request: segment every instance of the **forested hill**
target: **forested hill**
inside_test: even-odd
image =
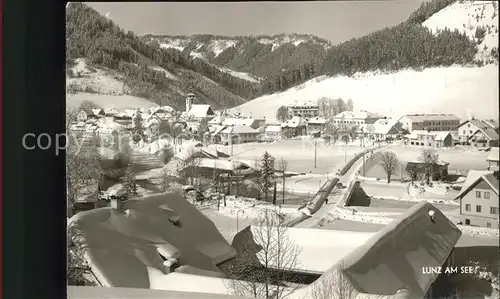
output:
[[[453,17],[434,17],[456,4],[480,7],[473,1],[434,0],[425,2],[401,24],[335,45],[312,35],[291,35],[230,37],[206,35],[185,36],[137,36],[132,32],[126,33],[112,22],[84,4],[72,3],[67,7],[67,52],[69,58],[85,58],[95,66],[102,66],[116,71],[124,77],[125,82],[130,88],[130,93],[158,103],[184,107],[184,94],[191,90],[202,100],[215,106],[229,108],[263,95],[285,90],[318,76],[351,75],[357,72],[367,72],[377,70],[392,72],[404,69],[423,69],[428,67],[458,65],[480,65],[498,61],[498,48],[484,44],[491,39],[491,34],[498,34],[498,25],[483,25],[487,18],[497,20],[498,6],[495,6],[494,16],[490,16],[479,8],[464,8],[475,16],[475,25],[467,24],[449,25]],[[462,8],[452,8],[452,15]]]
[[[330,42],[312,35],[294,34],[287,35],[283,34],[271,36],[233,36],[235,37],[208,35],[178,36],[154,35],[149,34],[141,38],[147,43],[154,43],[165,49],[175,49],[195,57],[199,57],[213,64],[240,72],[249,73],[256,76],[269,79],[279,74],[284,70],[299,69],[304,65],[311,64],[319,64],[330,47]]]
[[[179,52],[164,50],[154,45],[147,45],[131,31],[126,33],[111,21],[83,3],[72,3],[67,7],[66,22],[66,42],[67,62],[70,67],[75,58],[85,58],[93,66],[116,71],[130,89],[129,93],[165,105],[170,105],[177,108],[183,107],[185,94],[190,91],[194,92],[200,100],[209,103],[217,108],[222,107],[233,107],[261,92],[259,84],[236,77],[201,59],[186,56]],[[166,76],[167,72],[174,76]]]

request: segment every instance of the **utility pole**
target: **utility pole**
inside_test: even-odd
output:
[[[316,170],[317,164],[317,139],[315,139],[314,144],[314,167]]]

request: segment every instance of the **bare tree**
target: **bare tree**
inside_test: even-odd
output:
[[[276,119],[283,123],[287,121],[289,118],[288,109],[284,106],[280,106],[277,111],[276,114]]]
[[[278,209],[264,209],[256,220],[249,236],[253,236],[253,240],[242,240],[240,244],[232,244],[238,248],[238,255],[235,260],[234,264],[228,267],[228,275],[230,279],[225,283],[228,291],[235,295],[258,298],[274,298],[281,299],[286,297],[292,292],[297,289],[298,284],[293,285],[289,283],[293,276],[292,271],[298,267],[298,257],[300,250],[289,236],[287,229],[283,222],[283,216]],[[236,236],[234,240],[239,240]]]
[[[419,161],[423,163],[426,180],[426,183],[429,184],[432,176],[435,171],[439,159],[439,155],[432,149],[424,149],[422,152],[420,158],[419,156]]]
[[[312,285],[309,298],[314,299],[330,299],[334,298],[343,299],[354,299],[357,295],[357,291],[344,271],[346,269],[342,261],[338,268],[331,272],[326,273],[322,276]]]
[[[73,207],[76,199],[82,195],[93,195],[97,196],[98,186],[102,173],[102,169],[100,163],[101,159],[97,145],[94,137],[90,131],[88,136],[85,131],[79,134],[71,129],[71,125],[76,118],[76,110],[71,110],[66,113],[66,160],[66,166],[67,178],[66,182],[67,188],[67,203],[69,207]]]
[[[394,174],[399,163],[397,156],[394,152],[387,151],[380,154],[381,160],[381,162],[380,162],[387,176],[387,182],[390,183],[392,175]]]
[[[285,172],[287,171],[288,167],[288,161],[283,158],[279,158],[281,159],[278,161],[276,169],[282,174],[282,195],[283,205],[285,202],[285,187],[286,179]]]
[[[81,235],[78,230],[76,230],[74,226],[70,224],[68,228],[68,239],[69,237],[67,248],[67,285],[76,286],[96,286],[98,281],[96,277],[88,263],[84,257],[84,248],[72,241],[75,239],[81,239]]]

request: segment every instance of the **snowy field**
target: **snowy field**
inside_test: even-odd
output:
[[[478,170],[483,170],[487,168],[486,157],[488,152],[478,150],[473,148],[461,147],[453,147],[451,148],[437,148],[433,150],[439,155],[439,159],[449,163],[449,171],[453,172],[458,170],[465,171],[473,169]],[[407,145],[392,145],[394,146],[389,146],[383,151],[391,151],[395,153],[400,161],[406,162],[411,161],[416,161],[421,155],[423,149],[428,147],[422,147]],[[368,177],[372,177],[387,178],[383,169],[378,163],[371,169],[366,169]],[[399,175],[399,170],[395,175]],[[374,155],[375,158],[378,155]],[[371,163],[367,163],[368,166]]]
[[[77,94],[67,94],[66,101],[67,109],[76,108],[84,101],[88,101],[92,102],[99,107],[105,108],[109,108],[113,107],[119,110],[141,108],[146,108],[159,106],[157,104],[147,100],[146,99],[128,95],[108,95],[88,93],[79,93]]]
[[[260,97],[232,109],[235,112],[240,112],[245,115],[259,117],[264,116],[268,119],[275,119],[277,109],[283,105],[301,104],[305,99],[316,100],[322,97],[352,99],[356,110],[364,109],[373,112],[377,112],[397,117],[407,113],[427,111],[432,112],[445,112],[452,113],[461,118],[465,118],[472,114],[479,118],[498,118],[498,65],[487,65],[483,67],[468,67],[457,66],[437,68],[427,68],[420,72],[413,70],[404,70],[391,74],[384,74],[380,72],[373,72],[356,74],[352,76],[319,77],[286,91]]]
[[[335,145],[328,145],[321,141],[317,141],[316,152],[316,168],[314,168],[314,157],[315,153],[314,140],[307,138],[300,140],[281,140],[271,143],[250,143],[233,145],[233,153],[234,159],[251,160],[260,159],[266,150],[278,161],[282,158],[288,162],[288,171],[293,172],[301,173],[324,174],[328,173],[333,174],[345,165],[345,162],[351,159],[362,150],[358,141],[348,145],[339,143]],[[231,146],[213,145],[210,147],[215,147],[219,150],[231,155]]]

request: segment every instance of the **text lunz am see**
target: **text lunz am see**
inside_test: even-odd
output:
[[[441,267],[437,266],[439,267],[422,267],[422,273],[425,274],[437,274],[448,273],[453,274],[451,273],[468,274],[476,273],[478,272],[480,267],[469,266],[465,266],[457,267],[459,266],[451,267]]]

